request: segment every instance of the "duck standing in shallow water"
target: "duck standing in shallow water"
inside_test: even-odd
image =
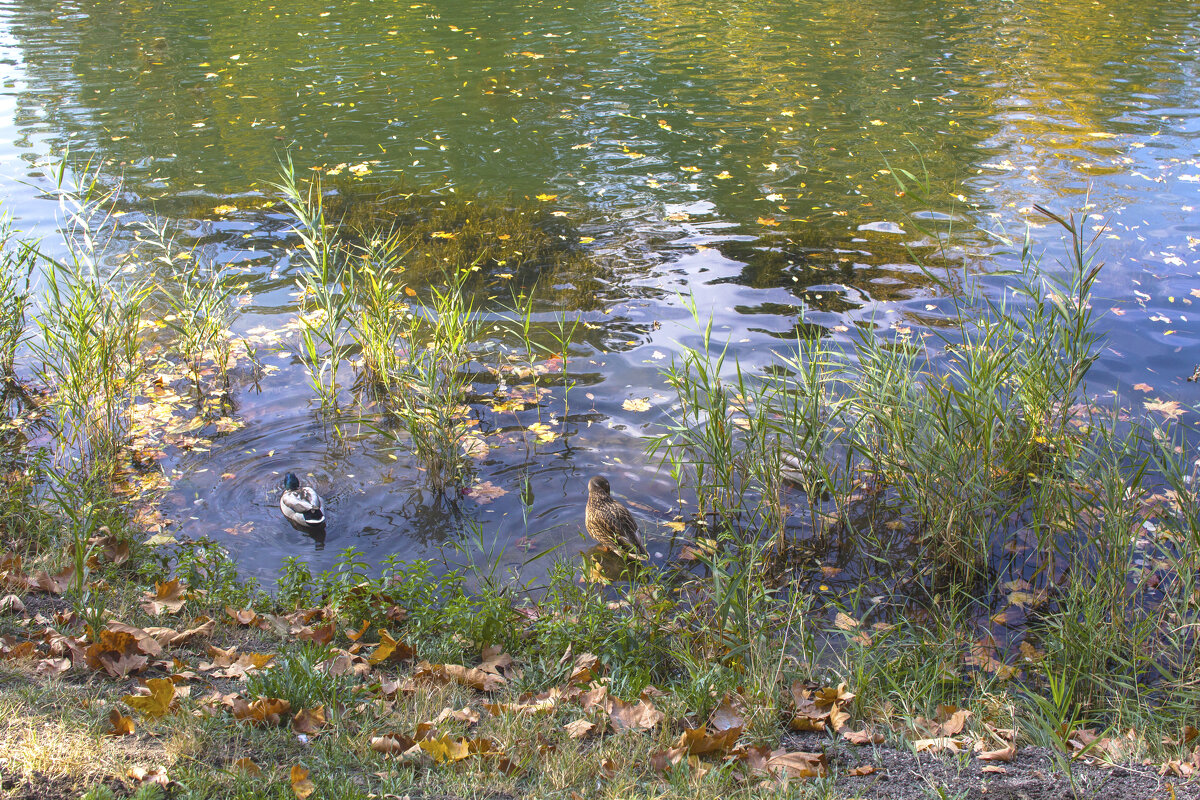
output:
[[[588,534],[603,547],[620,555],[638,558],[648,558],[648,553],[638,537],[637,524],[631,513],[624,505],[612,499],[609,481],[600,475],[590,479],[588,486],[589,492],[585,515],[585,524]]]
[[[323,525],[325,521],[321,499],[314,489],[310,487],[301,487],[297,476],[290,471],[284,478],[284,491],[280,498],[280,507],[285,517],[295,524],[302,527],[317,527]]]

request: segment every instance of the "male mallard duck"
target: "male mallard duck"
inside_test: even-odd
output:
[[[642,545],[637,532],[638,526],[630,511],[622,504],[612,499],[609,481],[600,475],[590,479],[588,486],[589,492],[585,515],[585,524],[588,534],[606,549],[622,555],[631,555],[635,557],[649,557],[646,548]]]
[[[297,476],[289,471],[284,478],[284,491],[280,499],[280,507],[285,517],[297,525],[305,527],[314,527],[322,525],[325,521],[321,499],[314,489],[310,487],[301,487]]]

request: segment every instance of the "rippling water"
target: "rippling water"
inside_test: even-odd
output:
[[[96,159],[124,182],[127,209],[166,216],[210,259],[244,268],[250,288],[237,329],[280,328],[295,312],[295,265],[286,254],[288,219],[260,203],[288,153],[301,170],[367,168],[371,180],[396,181],[441,196],[511,198],[563,214],[589,239],[588,250],[608,267],[583,318],[592,328],[576,356],[580,373],[564,441],[499,449],[477,475],[509,492],[492,503],[446,508],[422,493],[419,472],[363,431],[333,432],[317,418],[302,370],[287,346],[265,358],[280,371],[235,393],[242,429],[216,437],[207,451],[174,451],[165,466],[181,475],[168,507],[184,535],[210,535],[231,547],[248,575],[272,576],[285,555],[299,554],[321,570],[351,543],[372,558],[427,556],[475,522],[510,565],[557,543],[579,551],[586,478],[606,472],[618,493],[642,501],[642,524],[653,529],[676,505],[673,483],[643,451],[643,438],[670,408],[660,369],[698,334],[679,295],[690,295],[745,364],[761,365],[800,330],[844,339],[857,324],[922,330],[947,307],[911,259],[983,272],[1014,263],[995,233],[1020,238],[1027,223],[1050,264],[1063,250],[1057,234],[1032,213],[1032,204],[1085,213],[1106,266],[1097,300],[1110,341],[1092,376],[1093,392],[1116,390],[1136,409],[1144,399],[1200,400],[1188,377],[1199,360],[1192,304],[1200,293],[1200,102],[1200,2],[937,2],[581,3],[576,7],[529,2],[415,3],[47,2],[0,3],[0,189],[19,225],[48,234],[56,223],[45,160],[65,152]],[[331,522],[323,544],[286,526],[276,508],[280,475],[290,469],[309,474],[329,500]],[[942,255],[915,229],[910,215],[921,212],[927,227],[954,235],[955,248]],[[900,169],[929,181],[927,201],[899,189]],[[626,412],[623,401],[648,397],[650,412]],[[670,549],[661,526],[650,549]]]

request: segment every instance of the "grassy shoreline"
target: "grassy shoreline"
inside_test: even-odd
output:
[[[744,374],[698,317],[701,345],[682,348],[663,377],[676,396],[669,423],[647,446],[698,505],[682,564],[643,570],[592,558],[556,561],[542,590],[531,596],[485,564],[473,574],[392,560],[377,574],[348,549],[337,568],[317,576],[290,559],[272,594],[244,582],[219,546],[147,539],[165,483],[152,452],[173,420],[145,412],[152,397],[177,391],[148,377],[148,351],[175,364],[197,398],[199,424],[233,425],[231,373],[263,369],[250,346],[229,333],[237,282],[175,249],[164,229],[148,223],[134,257],[175,278],[158,282],[97,273],[112,200],[94,181],[64,189],[67,259],[54,262],[12,232],[2,235],[0,368],[5,385],[0,500],[0,774],[1,796],[340,797],[406,796],[617,797],[962,797],[1031,781],[1043,791],[1090,793],[1118,778],[1145,796],[1187,796],[1200,765],[1197,621],[1200,603],[1200,507],[1193,459],[1179,429],[1104,411],[1089,402],[1085,377],[1099,350],[1090,296],[1099,268],[1077,222],[1046,212],[1072,244],[1069,264],[1044,271],[1027,248],[1024,273],[1009,277],[998,301],[979,291],[953,294],[955,313],[933,339],[866,332],[847,349],[803,338],[764,374]],[[407,285],[403,236],[359,228],[346,237],[326,218],[321,191],[285,178],[278,187],[295,216],[305,269],[296,326],[314,400],[333,421],[371,407],[374,430],[423,467],[431,491],[450,501],[472,490],[472,453],[489,443],[470,423],[470,370],[484,370],[527,388],[535,436],[566,435],[578,317],[535,314],[532,293],[486,318],[472,290],[470,259],[432,285]],[[499,329],[524,360],[491,361],[487,328]],[[144,323],[151,306],[170,309],[167,329]],[[41,298],[28,290],[36,269],[50,282]],[[1173,422],[1179,405],[1159,400],[1152,410]]]

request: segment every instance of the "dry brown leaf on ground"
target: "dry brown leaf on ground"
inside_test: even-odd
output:
[[[468,686],[480,691],[494,691],[507,683],[501,675],[485,672],[477,668],[468,668],[462,665],[452,664],[428,664],[428,662],[421,662],[414,673],[414,679],[424,681],[443,684],[456,683]]]
[[[169,679],[152,678],[145,682],[144,694],[122,696],[122,702],[150,718],[158,718],[167,714],[175,700],[176,692],[174,683]]]
[[[661,772],[668,766],[680,763],[686,757],[697,757],[713,753],[727,754],[731,751],[742,731],[741,726],[709,734],[706,725],[700,727],[683,731],[673,747],[666,750],[651,754],[652,765]]]
[[[370,738],[370,745],[373,750],[384,755],[402,755],[418,743],[414,740],[400,733],[392,733]]]
[[[205,616],[194,621],[194,627],[181,632],[176,631],[170,628],[154,627],[147,627],[144,631],[164,647],[180,646],[198,637],[210,637],[215,629],[215,621]]]
[[[618,732],[631,729],[640,730],[648,730],[656,726],[664,717],[664,713],[645,700],[640,700],[634,704],[626,703],[616,698],[610,698],[607,709],[612,726]]]
[[[532,716],[542,714],[550,714],[555,710],[557,703],[549,699],[543,699],[530,702],[508,703],[501,702],[495,703],[484,703],[484,708],[493,715],[499,716],[505,713],[509,713],[527,716]]]
[[[878,769],[873,765],[861,765],[848,770],[847,774],[853,776],[863,776],[875,773]]]
[[[113,677],[121,678],[145,668],[149,661],[148,656],[141,651],[138,639],[128,633],[101,629],[97,641],[87,648],[86,657],[88,666],[95,670],[102,670]],[[152,638],[147,637],[147,641],[153,642],[154,647],[161,649]]]
[[[156,582],[154,591],[145,593],[146,600],[142,605],[143,609],[153,617],[165,612],[173,614],[181,610],[186,601],[187,586],[181,583],[180,579],[174,579],[164,582]]]
[[[295,765],[291,768],[290,775],[290,782],[292,790],[296,797],[300,800],[304,800],[314,792],[316,787],[308,777],[310,773],[307,769],[299,765]]]
[[[466,758],[471,754],[470,744],[465,738],[459,739],[453,739],[448,734],[434,739],[427,739],[418,743],[420,748],[431,756],[435,763],[457,762]]]
[[[371,622],[364,619],[361,623],[362,627],[357,631],[346,629],[344,632],[348,639],[352,642],[357,642],[367,631],[371,626]]]
[[[257,613],[251,609],[235,609],[227,605],[225,608],[226,615],[230,617],[234,623],[240,626],[249,626],[255,624],[258,618]]]
[[[1005,747],[998,749],[987,751],[980,751],[977,755],[978,758],[985,761],[995,761],[1012,762],[1017,752],[1015,744],[1010,744]]]
[[[30,641],[18,642],[10,637],[2,636],[0,639],[0,660],[13,660],[19,658],[28,658],[37,656],[37,646],[35,642]]]
[[[281,724],[283,715],[289,711],[291,706],[289,701],[276,698],[260,698],[252,702],[238,697],[232,701],[231,708],[233,715],[236,719],[273,727]]]
[[[584,739],[596,726],[596,724],[586,719],[578,719],[563,726],[569,737],[573,739]]]
[[[962,732],[968,719],[973,714],[969,710],[961,709],[952,705],[940,705],[933,721],[920,716],[916,717],[913,722],[915,728],[919,731],[925,733],[930,739],[955,736]]]
[[[798,680],[791,685],[791,694],[795,710],[790,726],[793,730],[814,731],[823,731],[829,728],[840,730],[849,719],[849,715],[844,709],[855,696],[849,692],[844,682],[837,687],[813,688]]]
[[[0,613],[16,615],[27,616],[26,607],[19,596],[12,594],[8,594],[0,599]]]
[[[134,734],[134,723],[132,718],[123,716],[118,709],[114,708],[110,712],[109,718],[110,730],[107,735],[116,736],[125,736]]]
[[[318,665],[318,669],[327,675],[333,676],[348,675],[354,675],[358,677],[364,677],[371,673],[371,666],[367,659],[344,650],[339,651],[335,650],[335,654],[325,661]]]
[[[871,731],[868,727],[858,731],[842,730],[842,737],[846,740],[855,745],[882,744],[885,740],[884,734]]]
[[[744,727],[746,710],[744,702],[740,696],[726,694],[721,703],[712,713],[709,720],[709,727],[717,731],[723,731],[736,728],[740,731]]]
[[[501,647],[497,645],[484,646],[481,655],[481,663],[478,668],[482,671],[505,676],[513,662],[511,655],[503,652]]]
[[[34,670],[40,675],[44,677],[50,677],[62,674],[70,670],[72,663],[70,659],[65,657],[51,657],[40,660]]]
[[[571,675],[568,681],[571,685],[585,687],[598,677],[600,668],[599,658],[591,653],[581,653],[575,657]]]
[[[91,537],[88,542],[95,548],[96,554],[92,557],[102,556],[109,563],[118,566],[128,561],[131,553],[129,543],[121,540],[112,534],[108,527],[104,526],[99,529],[98,535]]]
[[[232,762],[231,767],[234,771],[242,773],[248,776],[259,776],[263,773],[261,769],[251,758],[244,757]]]
[[[608,706],[608,689],[607,685],[602,684],[582,693],[579,697],[580,704],[584,712],[596,707],[607,710]]]
[[[950,737],[933,737],[913,741],[912,744],[915,752],[924,752],[939,753],[944,751],[952,753],[956,753],[962,750],[964,745],[960,742]]]
[[[311,736],[316,736],[326,724],[325,709],[323,704],[311,709],[302,709],[292,717],[291,726],[294,732]]]
[[[445,707],[432,722],[433,725],[437,725],[448,720],[453,720],[465,723],[471,725],[478,723],[481,717],[478,711],[469,707],[465,707],[459,710],[454,709],[450,707]]]
[[[238,655],[235,648],[224,650],[210,645],[208,653],[212,661],[208,662],[201,661],[198,667],[201,672],[211,672],[213,678],[225,678],[240,679],[245,677],[248,672],[258,669],[262,669],[274,659],[274,654],[250,653]]]
[[[129,777],[140,784],[153,783],[166,788],[170,781],[167,773],[164,767],[160,766],[156,766],[149,768],[136,766],[129,769],[126,774]]]
[[[827,771],[825,754],[800,751],[788,752],[778,750],[773,752],[766,762],[765,769],[770,774],[784,780],[788,778],[815,778],[824,777]]]
[[[60,596],[70,585],[75,573],[75,566],[67,566],[57,574],[51,575],[45,571],[40,571],[33,577],[29,588]]]
[[[104,628],[109,631],[127,633],[136,639],[139,650],[149,656],[159,656],[162,652],[162,644],[148,631],[138,627],[115,621],[109,621]]]
[[[401,641],[394,639],[387,630],[380,628],[378,632],[380,641],[374,652],[368,656],[369,663],[373,665],[389,660],[398,661],[411,660],[415,654],[411,647]]]
[[[322,645],[331,643],[336,632],[336,624],[333,620],[324,625],[316,626],[305,626],[296,633],[297,638],[303,641],[311,641]]]

